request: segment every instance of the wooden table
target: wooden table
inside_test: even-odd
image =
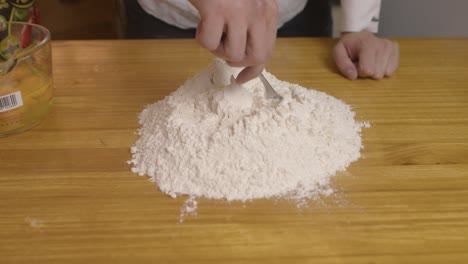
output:
[[[53,47],[56,96],[54,110],[42,124],[23,134],[0,139],[0,263],[325,263],[468,263],[468,39],[438,40],[400,39],[402,54],[401,67],[394,77],[381,81],[363,80],[347,81],[338,74],[331,58],[332,39],[281,39],[268,69],[282,79],[324,91],[352,105],[358,120],[371,122],[372,127],[363,132],[364,157],[333,179],[333,186],[338,192],[306,208],[298,208],[286,200],[259,200],[245,204],[200,199],[198,216],[179,223],[180,210],[185,198],[172,199],[164,195],[146,178],[133,175],[126,161],[130,159],[129,147],[136,141],[137,115],[145,105],[161,99],[210,62],[210,55],[190,40],[140,41],[84,41],[54,42]]]

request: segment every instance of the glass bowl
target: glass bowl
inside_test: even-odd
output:
[[[50,37],[50,33],[45,27],[35,24],[16,22],[0,22],[0,133],[0,137],[22,132],[34,126],[44,119],[51,107],[53,98],[52,69]]]

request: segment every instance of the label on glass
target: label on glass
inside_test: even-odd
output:
[[[17,92],[3,96],[0,96],[0,112],[4,112],[12,110],[20,107],[23,106],[23,102],[22,98],[21,93],[22,92],[18,91]]]

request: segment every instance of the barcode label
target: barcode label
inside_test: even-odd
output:
[[[4,96],[0,96],[0,112],[4,112],[18,108],[22,106],[23,104],[22,96],[20,91]]]

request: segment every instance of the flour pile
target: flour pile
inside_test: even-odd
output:
[[[361,141],[360,132],[364,124],[354,121],[354,114],[347,104],[324,93],[304,88],[300,86],[279,80],[269,73],[264,73],[272,85],[283,97],[282,101],[266,99],[263,85],[258,78],[240,86],[232,82],[231,77],[238,75],[239,69],[230,67],[220,60],[215,60],[208,68],[188,81],[176,91],[164,99],[146,107],[140,116],[140,138],[131,149],[133,156],[130,162],[133,166],[132,171],[142,176],[147,175],[158,184],[160,190],[173,197],[180,195],[244,201],[253,199],[285,196],[301,199],[308,198],[327,186],[330,178],[338,171],[345,170],[348,165],[360,157]]]

